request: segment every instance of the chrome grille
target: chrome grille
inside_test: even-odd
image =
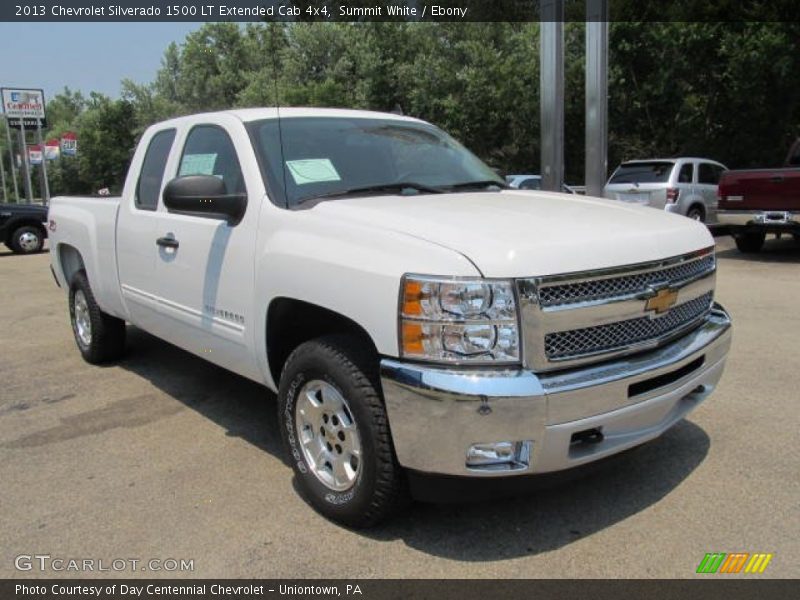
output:
[[[672,308],[666,315],[654,318],[647,316],[597,326],[550,333],[545,336],[545,352],[548,359],[553,360],[573,358],[612,351],[657,339],[668,334],[682,329],[707,313],[710,309],[714,292],[709,292],[701,296]]]
[[[707,255],[702,258],[681,263],[667,268],[651,271],[613,277],[576,282],[544,286],[539,288],[538,293],[540,305],[547,307],[596,300],[633,294],[645,291],[648,286],[662,282],[668,282],[673,285],[679,282],[689,280],[714,269],[714,255]]]

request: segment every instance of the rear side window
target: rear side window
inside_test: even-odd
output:
[[[653,162],[625,163],[619,166],[609,182],[611,184],[638,183],[660,183],[668,181],[670,175],[674,166],[674,162],[660,161],[651,161]]]
[[[155,134],[149,143],[142,166],[134,200],[137,208],[145,210],[156,210],[166,164],[176,133],[174,129],[160,131]]]
[[[709,163],[700,163],[698,174],[698,183],[712,185],[717,185],[721,176],[722,170],[720,167]]]
[[[224,183],[228,194],[246,193],[243,176],[234,146],[229,136],[222,128],[212,125],[201,125],[193,128],[188,136],[182,155],[178,176],[197,175],[212,175],[221,179]]]
[[[678,177],[678,183],[692,183],[693,179],[694,171],[694,167],[693,163],[685,163],[681,168]]]

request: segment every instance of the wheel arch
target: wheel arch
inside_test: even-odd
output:
[[[686,215],[689,215],[693,209],[697,208],[701,212],[704,222],[708,215],[708,211],[703,201],[699,198],[693,197],[690,201],[687,207],[686,211]]]
[[[68,288],[74,276],[77,272],[86,270],[82,255],[78,249],[71,245],[62,243],[58,245],[57,250],[58,263],[66,286]]]
[[[273,382],[278,387],[282,370],[291,352],[301,344],[317,337],[334,334],[352,335],[367,345],[367,349],[377,357],[378,353],[376,344],[365,328],[349,317],[319,305],[288,297],[276,297],[268,305],[266,320],[266,341],[267,363]]]

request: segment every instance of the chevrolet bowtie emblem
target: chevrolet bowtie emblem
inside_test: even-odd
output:
[[[678,295],[678,291],[670,288],[662,288],[656,292],[654,296],[648,299],[645,306],[645,311],[655,311],[657,315],[668,311],[677,301]]]

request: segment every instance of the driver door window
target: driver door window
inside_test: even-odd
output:
[[[243,176],[234,146],[227,133],[221,127],[210,125],[201,125],[193,128],[190,132],[185,144],[178,171],[178,176],[197,175],[212,175],[220,179],[224,182],[227,194],[237,194],[246,192]]]

